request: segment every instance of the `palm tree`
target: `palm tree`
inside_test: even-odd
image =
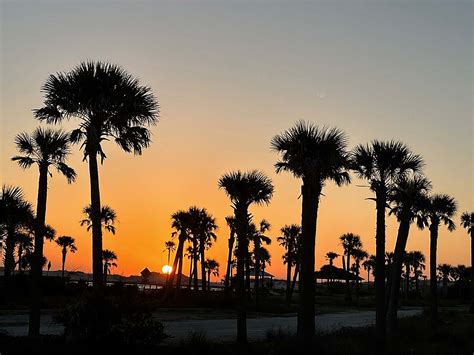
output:
[[[15,235],[15,241],[18,246],[17,254],[18,256],[18,270],[21,274],[22,272],[22,264],[23,266],[22,259],[25,254],[29,254],[33,252],[33,239],[30,232],[28,231],[24,231],[26,232],[20,232]]]
[[[77,248],[75,244],[75,240],[73,237],[69,236],[61,236],[57,238],[56,243],[61,249],[62,257],[62,278],[64,278],[65,265],[67,252],[69,251],[74,254],[77,250]]]
[[[352,301],[349,279],[350,273],[350,258],[353,251],[362,248],[362,244],[359,236],[355,234],[351,233],[345,233],[339,237],[341,244],[343,248],[346,259],[346,301]]]
[[[245,259],[248,255],[248,225],[252,218],[248,211],[250,204],[268,204],[273,194],[274,188],[270,179],[264,173],[254,170],[253,171],[245,172],[238,171],[225,174],[218,181],[219,188],[223,189],[230,199],[234,214],[237,238],[237,295],[239,302],[237,310],[237,340],[239,344],[247,343],[246,314],[244,268]]]
[[[425,268],[425,258],[424,254],[420,251],[414,251],[413,250],[412,255],[413,261],[412,259],[414,277],[415,279],[415,289],[418,294],[419,291],[419,279],[422,274],[422,273]]]
[[[400,180],[392,190],[390,197],[390,201],[393,205],[390,213],[396,215],[399,224],[392,268],[390,286],[387,293],[388,303],[387,317],[389,330],[394,331],[397,326],[397,318],[399,293],[401,282],[401,276],[404,256],[409,235],[410,227],[411,223],[416,221],[419,228],[422,229],[424,225],[423,220],[423,216],[429,203],[427,195],[431,187],[431,182],[421,175],[414,175],[414,176]]]
[[[170,262],[170,258],[171,252],[176,250],[176,245],[174,241],[170,240],[165,242],[165,251],[167,251],[168,255],[167,262],[168,266]]]
[[[181,284],[181,279],[183,263],[183,259],[184,243],[188,240],[190,220],[189,212],[181,210],[176,212],[171,216],[172,222],[171,227],[177,231],[172,234],[173,237],[178,235],[178,245],[173,264],[172,269],[167,281],[165,296],[163,297],[167,298],[171,291],[173,286],[174,280],[176,273],[178,274],[176,282],[176,292],[175,296],[177,297]]]
[[[235,237],[235,220],[234,216],[226,216],[225,219],[230,231],[228,242],[228,253],[226,273],[225,277],[224,286],[226,292],[228,292],[230,288],[230,282],[232,270],[232,257],[234,249]]]
[[[363,263],[362,265],[367,272],[367,279],[368,289],[370,289],[370,273],[374,271],[376,263],[376,260],[375,255],[370,255]]]
[[[186,249],[186,251],[185,255],[189,260],[190,265],[188,283],[188,289],[191,289],[191,287],[193,279],[193,272],[194,274],[193,266],[194,258],[197,257],[198,257],[198,253],[191,244]]]
[[[455,231],[455,224],[451,218],[456,214],[457,206],[455,199],[445,194],[436,194],[429,197],[425,212],[423,221],[424,225],[429,227],[430,235],[430,282],[431,304],[431,318],[433,327],[437,325],[438,315],[438,295],[436,271],[437,263],[437,245],[439,229],[440,224],[442,223],[446,225],[449,232]]]
[[[324,186],[327,180],[332,180],[339,186],[351,182],[347,169],[349,165],[349,158],[346,150],[347,140],[343,132],[335,128],[321,128],[315,125],[301,121],[288,130],[274,137],[271,143],[272,149],[281,154],[281,161],[277,162],[275,166],[277,173],[286,170],[302,180],[301,192],[302,198],[302,235],[300,289],[298,320],[298,334],[309,342],[315,331],[315,309],[314,305],[315,289],[314,275],[315,263],[315,248],[317,219],[320,197]]]
[[[115,223],[117,219],[117,215],[114,209],[107,205],[102,205],[100,215],[100,221],[101,230],[102,232],[102,227],[107,231],[115,235],[116,231]],[[87,231],[93,230],[92,209],[91,204],[83,208],[83,213],[85,218],[79,222],[81,226],[87,225],[86,226]]]
[[[205,260],[204,264],[207,272],[208,286],[207,286],[209,293],[211,289],[211,279],[210,281],[211,274],[211,272],[213,276],[218,277],[219,275],[219,263],[214,259],[206,259],[206,262]]]
[[[282,235],[276,239],[280,245],[284,247],[286,251],[283,257],[284,262],[287,266],[287,273],[286,296],[286,300],[288,306],[290,304],[291,294],[291,271],[293,266],[296,266],[297,261],[296,254],[296,250],[298,242],[301,236],[301,227],[295,224],[283,226],[280,230]]]
[[[359,295],[359,283],[360,283],[359,279],[361,262],[363,262],[367,257],[368,259],[368,253],[365,251],[360,247],[355,249],[354,248],[351,252],[352,257],[353,255],[354,261],[354,268],[356,275],[357,279],[356,280],[356,284],[357,298]]]
[[[266,265],[271,265],[271,256],[267,248],[261,246],[258,250],[257,254],[255,256],[260,260],[261,264],[262,286],[265,286],[263,280],[264,282],[264,280]]]
[[[410,286],[410,278],[411,270],[413,262],[413,252],[405,252],[403,260],[403,264],[405,265],[405,283],[406,281],[405,290],[405,295],[406,299],[408,299]]]
[[[79,127],[71,132],[71,142],[80,143],[84,153],[84,160],[88,160],[89,167],[93,245],[93,281],[95,289],[100,289],[103,283],[102,252],[101,207],[97,156],[100,156],[102,164],[106,156],[101,145],[104,140],[114,139],[122,150],[141,155],[143,148],[149,147],[151,140],[151,135],[147,127],[156,123],[158,116],[158,104],[150,88],[142,85],[122,68],[109,63],[88,61],[81,63],[71,71],[50,75],[42,87],[45,98],[43,107],[35,111],[36,116],[39,120],[54,124],[58,124],[73,117],[80,119]]]
[[[470,313],[474,313],[474,212],[464,212],[461,217],[461,226],[467,230],[470,236],[471,240],[471,298]]]
[[[377,348],[380,353],[384,351],[386,322],[385,307],[385,218],[389,192],[393,185],[402,177],[408,173],[420,171],[423,165],[421,157],[412,153],[403,143],[394,141],[383,142],[375,140],[367,145],[359,145],[353,150],[351,162],[352,168],[359,177],[368,181],[370,185],[370,189],[375,193],[376,211],[376,258],[375,277],[376,299],[376,342]]]
[[[30,314],[29,331],[29,335],[39,335],[40,327],[40,293],[39,284],[42,273],[41,261],[43,256],[44,232],[47,202],[48,182],[48,175],[50,175],[50,166],[54,167],[60,173],[66,177],[68,182],[71,183],[75,180],[76,174],[74,170],[65,163],[70,153],[70,144],[69,135],[60,130],[37,128],[31,135],[25,132],[18,134],[15,138],[15,143],[21,155],[12,157],[12,160],[17,162],[21,168],[26,169],[34,165],[38,166],[39,174],[39,180],[35,226],[34,255],[31,270],[31,285],[32,305]]]
[[[118,259],[116,254],[112,251],[107,249],[104,249],[102,253],[103,267],[104,281],[104,285],[106,285],[107,281],[107,276],[110,272],[111,267],[117,267],[117,263],[115,261]]]
[[[449,264],[444,263],[446,264],[441,264],[437,266],[437,270],[439,273],[442,280],[443,290],[443,294],[446,295],[447,291],[448,283],[451,273],[452,275],[453,267]]]
[[[257,228],[254,223],[251,223],[249,230],[249,239],[253,242],[254,246],[253,252],[254,260],[255,282],[254,287],[256,291],[259,287],[259,280],[261,272],[261,265],[262,261],[260,258],[260,250],[262,247],[262,243],[265,243],[267,245],[271,244],[271,239],[267,236],[263,234],[271,229],[270,223],[264,219],[262,219],[259,224],[259,227]]]

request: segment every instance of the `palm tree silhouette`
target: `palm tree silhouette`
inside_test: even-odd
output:
[[[107,231],[115,235],[116,231],[115,223],[117,219],[117,215],[114,209],[106,204],[101,207],[100,217],[100,221],[101,231],[103,227]],[[86,218],[80,221],[81,226],[87,225],[86,226],[87,231],[93,230],[92,209],[91,204],[83,208],[83,213]]]
[[[232,270],[232,257],[234,249],[235,237],[235,220],[234,216],[226,216],[225,219],[230,231],[228,242],[228,250],[227,265],[225,278],[224,285],[225,291],[228,292],[230,288],[230,282]]]
[[[474,212],[464,212],[461,217],[461,226],[466,229],[471,239],[471,298],[470,313],[474,313]]]
[[[394,331],[397,327],[397,317],[399,293],[401,282],[401,276],[404,256],[409,235],[410,227],[411,223],[415,221],[420,229],[424,228],[423,215],[428,205],[428,193],[431,188],[431,182],[421,175],[414,175],[414,176],[402,179],[397,184],[392,190],[389,200],[393,205],[390,213],[396,215],[399,225],[394,253],[394,257],[391,274],[390,286],[387,293],[388,297],[387,324],[389,331]]]
[[[170,240],[165,242],[165,252],[166,250],[168,255],[167,260],[167,265],[169,265],[170,261],[171,252],[175,251],[176,249],[176,245],[174,241]]]
[[[338,256],[339,258],[339,254],[330,251],[326,253],[325,258],[328,260],[329,264],[329,272],[327,282],[327,286],[330,291],[331,289],[331,285],[333,277],[332,276],[334,264],[334,258],[335,260]]]
[[[425,258],[424,254],[420,251],[411,251],[412,261],[413,271],[415,283],[415,289],[418,295],[419,291],[419,279],[422,274],[422,273],[425,268]]]
[[[261,254],[260,250],[262,247],[262,243],[265,243],[267,245],[271,244],[271,239],[263,233],[265,233],[270,230],[271,226],[269,222],[264,219],[262,219],[259,224],[259,227],[257,228],[254,223],[251,223],[249,227],[249,239],[253,242],[254,246],[253,252],[254,260],[254,273],[255,271],[254,289],[257,291],[259,287],[259,281],[261,273],[261,267],[262,261],[260,258]]]
[[[225,174],[219,179],[218,184],[219,188],[223,189],[231,200],[231,205],[234,211],[237,239],[237,295],[238,299],[237,318],[237,342],[241,344],[247,343],[246,311],[245,292],[244,269],[245,260],[248,255],[248,226],[252,218],[248,211],[250,204],[268,204],[273,194],[274,188],[270,179],[264,173],[254,170],[253,171],[245,172],[238,171]]]
[[[403,143],[394,141],[384,142],[376,140],[367,145],[359,145],[353,150],[351,162],[352,168],[359,178],[368,180],[371,190],[375,193],[376,211],[376,257],[375,278],[376,300],[376,345],[379,353],[384,352],[385,346],[386,315],[385,298],[385,218],[388,198],[390,190],[395,183],[402,177],[411,172],[417,172],[421,170],[423,163],[421,157],[412,153]]]
[[[296,252],[298,243],[301,238],[301,227],[295,224],[283,226],[280,230],[282,234],[277,239],[280,245],[284,247],[286,251],[283,256],[283,260],[287,267],[286,294],[286,302],[288,306],[291,301],[291,271],[293,266],[296,266],[297,262],[297,256]]]
[[[361,248],[362,244],[359,236],[355,234],[351,233],[345,233],[339,237],[341,244],[343,248],[346,259],[346,301],[350,302],[352,300],[350,284],[349,278],[350,274],[350,258],[353,251]]]
[[[43,107],[34,111],[37,118],[48,123],[57,124],[74,117],[80,120],[78,128],[72,131],[70,140],[74,143],[80,143],[84,153],[84,160],[88,160],[90,180],[91,212],[93,243],[93,281],[95,289],[100,289],[103,282],[102,255],[101,206],[97,156],[100,156],[102,164],[106,156],[101,145],[104,140],[112,139],[126,152],[141,154],[143,149],[149,146],[151,141],[151,135],[147,127],[156,123],[158,115],[158,104],[150,88],[140,85],[139,81],[118,66],[110,63],[89,61],[81,63],[71,71],[50,75],[42,87],[45,98]]]
[[[264,280],[266,265],[271,265],[271,256],[267,248],[261,246],[256,254],[254,252],[254,257],[258,257],[259,258],[261,264],[262,284],[265,288],[264,281]]]
[[[218,277],[219,275],[219,263],[214,259],[207,259],[204,263],[206,269],[207,275],[208,284],[207,288],[210,293],[211,287],[211,282],[210,278],[212,273],[213,276]]]
[[[452,273],[453,269],[452,265],[444,263],[437,266],[437,270],[439,273],[442,280],[443,289],[443,293],[446,297],[447,292],[448,282]]]
[[[107,276],[110,272],[111,267],[117,267],[117,263],[115,261],[118,259],[116,254],[112,251],[107,249],[104,249],[102,253],[103,267],[104,281],[104,285],[106,285],[107,281]]]
[[[351,252],[352,257],[353,255],[354,261],[353,270],[355,271],[356,277],[356,296],[359,297],[360,282],[359,279],[361,262],[362,262],[368,257],[368,253],[362,249],[362,245],[361,247],[354,249]]]
[[[18,134],[15,138],[15,143],[21,155],[12,157],[12,160],[17,162],[21,168],[26,169],[33,165],[37,165],[39,172],[39,180],[35,226],[34,255],[30,273],[31,275],[31,293],[32,299],[29,326],[29,335],[34,336],[39,335],[40,327],[40,312],[41,296],[39,287],[39,283],[42,275],[42,267],[44,228],[46,215],[48,184],[48,175],[50,175],[50,166],[54,167],[59,172],[66,177],[68,182],[71,183],[75,180],[76,174],[74,170],[65,163],[70,153],[70,144],[69,135],[59,130],[36,128],[31,135],[25,132]]]
[[[187,240],[189,235],[190,217],[187,211],[180,210],[172,214],[171,218],[172,222],[171,227],[177,231],[172,234],[173,237],[178,235],[178,245],[173,264],[172,269],[167,281],[165,296],[165,300],[169,295],[173,287],[174,279],[177,272],[176,291],[175,295],[177,298],[181,284],[181,279],[183,263],[183,257],[184,245]]]
[[[347,141],[343,132],[335,128],[321,128],[312,124],[301,121],[290,129],[274,137],[271,143],[272,149],[281,154],[281,160],[275,164],[276,172],[287,171],[302,180],[301,192],[302,200],[302,233],[300,290],[298,318],[298,334],[309,342],[315,333],[315,309],[314,305],[315,289],[314,275],[315,263],[315,248],[317,217],[321,193],[326,181],[333,180],[338,186],[351,182],[347,169],[349,165],[348,155],[346,151]]]
[[[431,304],[431,311],[432,325],[436,327],[438,320],[438,299],[436,270],[437,264],[437,246],[439,227],[441,223],[445,224],[450,232],[454,231],[456,227],[454,222],[451,218],[456,214],[457,206],[455,199],[445,194],[436,194],[429,197],[428,204],[427,204],[423,221],[424,225],[429,227],[430,235],[430,282]]]
[[[370,289],[370,273],[374,271],[376,263],[376,259],[375,255],[370,255],[362,264],[362,265],[367,272],[367,279],[368,289]]]
[[[192,282],[194,277],[193,274],[194,273],[193,266],[193,262],[195,257],[198,257],[198,253],[191,244],[186,248],[186,252],[185,255],[190,261],[190,265],[188,283],[188,289],[191,289]]]
[[[26,231],[22,231],[16,234],[15,237],[15,241],[18,246],[17,252],[18,258],[17,265],[18,263],[18,270],[21,274],[23,271],[22,264],[23,266],[22,259],[25,254],[29,254],[33,252],[33,239],[34,239],[31,234],[27,229]]]
[[[77,250],[77,248],[75,244],[75,240],[73,237],[69,236],[61,236],[56,239],[56,244],[61,248],[62,258],[62,278],[64,278],[65,267],[67,252],[69,251],[74,254]]]
[[[413,252],[405,252],[403,260],[403,264],[405,265],[405,283],[406,281],[405,289],[405,295],[406,299],[408,299],[410,287],[410,280],[411,270],[413,262]]]

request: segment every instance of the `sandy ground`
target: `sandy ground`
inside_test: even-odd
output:
[[[174,342],[184,338],[192,332],[204,332],[208,339],[215,341],[231,341],[235,339],[236,329],[236,320],[230,317],[229,313],[220,314],[219,312],[211,310],[195,310],[177,311],[172,310],[159,312],[153,316],[165,323],[165,332],[171,337],[166,341]],[[318,330],[333,330],[343,327],[355,327],[373,324],[375,320],[375,311],[342,311],[341,312],[321,314],[316,316],[316,326]],[[281,329],[290,332],[296,332],[296,316],[251,317],[247,321],[248,337],[253,340],[265,338],[268,331]],[[27,334],[28,326],[28,312],[15,310],[16,311],[0,311],[0,331],[5,332],[13,336],[23,336]],[[41,334],[57,335],[63,333],[63,327],[54,321],[54,311],[44,311],[42,315]],[[412,316],[421,313],[421,309],[403,309],[399,311],[400,317]],[[208,319],[214,316],[216,319]]]

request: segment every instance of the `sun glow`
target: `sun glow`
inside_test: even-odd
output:
[[[169,265],[164,265],[162,268],[162,272],[165,274],[170,274],[172,270],[172,267]]]

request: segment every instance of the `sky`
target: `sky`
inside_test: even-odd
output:
[[[224,218],[232,212],[228,199],[216,183],[222,174],[234,170],[260,169],[272,178],[276,192],[269,206],[250,207],[255,220],[266,218],[272,225],[271,264],[266,270],[280,278],[284,277],[283,250],[276,241],[282,225],[301,222],[300,182],[287,173],[275,174],[274,165],[278,157],[269,147],[272,137],[302,119],[321,125],[337,126],[347,134],[350,147],[376,139],[399,139],[425,158],[425,174],[433,183],[433,192],[451,194],[458,202],[460,212],[473,210],[473,10],[471,1],[368,1],[346,0],[313,2],[285,1],[21,1],[0,0],[1,45],[0,88],[0,182],[21,186],[30,202],[36,202],[38,169],[21,170],[10,158],[16,154],[13,137],[21,131],[32,132],[39,124],[31,110],[42,106],[43,98],[40,88],[50,73],[69,70],[84,60],[106,60],[120,65],[154,91],[160,105],[160,122],[152,128],[153,143],[140,157],[125,153],[111,143],[104,144],[107,159],[100,168],[101,199],[118,212],[117,235],[104,234],[104,247],[115,251],[119,259],[115,274],[137,274],[145,267],[158,272],[167,261],[163,243],[171,237],[170,214],[194,205],[205,208],[216,217],[219,228],[217,241],[207,254],[220,262],[221,278],[225,271],[228,231]],[[365,250],[375,254],[375,207],[366,183],[355,178],[351,185],[339,188],[328,182],[321,200],[316,239],[316,269],[325,263],[324,256],[328,251],[342,252],[338,237],[347,231],[360,234]],[[48,189],[47,221],[61,234],[75,237],[79,251],[68,255],[67,269],[91,271],[91,236],[79,223],[82,209],[89,201],[89,183],[87,167],[77,146],[68,162],[78,173],[77,181],[70,185],[54,171]],[[460,228],[451,234],[442,226],[438,244],[438,263],[469,264],[469,236]],[[429,232],[412,227],[407,250],[422,250],[428,258]],[[45,254],[51,261],[53,270],[60,268],[60,248],[46,241]],[[396,220],[390,216],[387,221],[387,250],[393,250],[397,228]],[[72,120],[61,127],[67,131],[76,127],[78,120]]]

